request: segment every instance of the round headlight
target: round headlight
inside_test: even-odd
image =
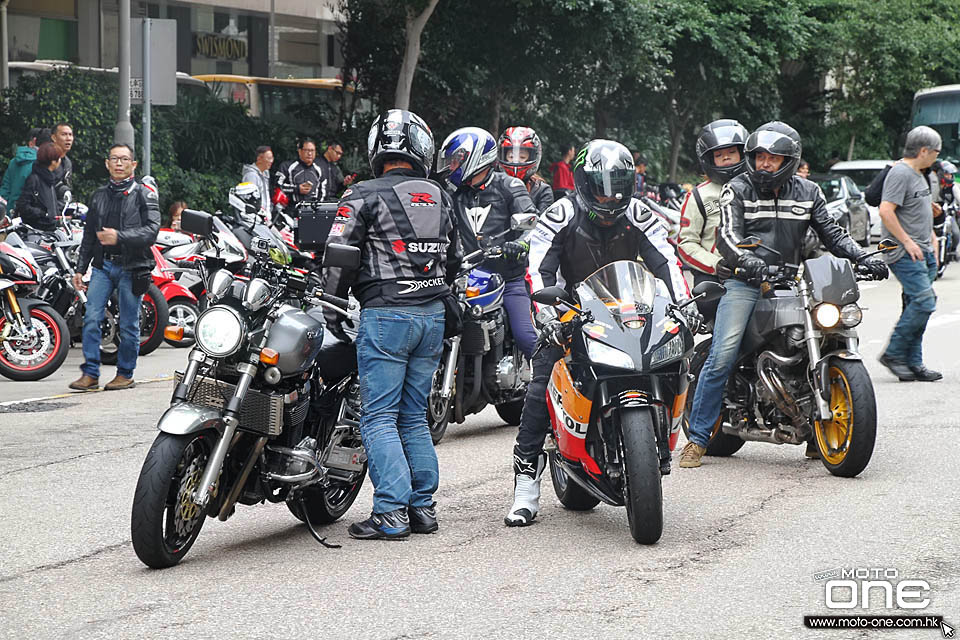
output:
[[[815,320],[819,326],[825,329],[829,329],[834,327],[840,322],[840,310],[836,305],[829,303],[822,303],[815,308],[813,314]]]
[[[226,357],[237,351],[241,344],[245,332],[242,321],[235,311],[227,307],[212,307],[200,315],[197,321],[195,331],[195,338],[199,347],[208,354],[215,357]]]
[[[846,327],[856,327],[862,320],[862,311],[857,304],[848,304],[841,309],[840,314],[842,324]]]

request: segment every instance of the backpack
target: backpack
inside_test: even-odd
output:
[[[882,194],[884,182],[892,166],[893,165],[889,165],[876,175],[864,191],[864,195],[866,204],[876,207],[880,205],[882,198]]]

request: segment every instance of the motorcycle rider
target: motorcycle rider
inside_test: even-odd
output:
[[[488,132],[475,126],[457,129],[447,137],[439,150],[437,173],[445,178],[456,189],[453,195],[459,233],[464,252],[468,254],[488,244],[483,238],[496,235],[510,228],[511,215],[522,213],[538,213],[522,180],[494,170],[498,155],[496,139]],[[530,359],[535,348],[537,337],[531,318],[529,294],[524,277],[529,246],[520,232],[505,235],[502,241],[502,257],[484,260],[483,268],[499,273],[505,280],[503,303],[513,337],[522,353]]]
[[[678,259],[668,241],[666,228],[641,201],[632,197],[636,188],[634,163],[628,149],[616,141],[596,139],[585,144],[574,160],[574,193],[559,200],[542,214],[531,237],[530,262],[528,272],[532,292],[554,285],[564,286],[572,295],[574,285],[605,265],[620,260],[637,260],[638,255],[653,273],[665,283],[675,302],[689,297]],[[527,526],[533,522],[538,512],[541,478],[546,462],[543,445],[549,426],[546,389],[553,366],[563,355],[569,325],[558,322],[554,308],[546,307],[539,311],[538,320],[544,320],[540,339],[541,345],[533,360],[533,376],[526,393],[519,431],[513,453],[514,501],[504,520],[506,526]],[[695,318],[696,312],[691,304],[683,310]]]
[[[296,205],[301,202],[319,200],[322,189],[323,177],[319,167],[315,163],[317,153],[315,140],[309,138],[304,138],[298,141],[297,147],[299,159],[282,163],[277,174],[277,185],[287,197],[289,214],[296,216]]]
[[[499,157],[499,165],[505,173],[523,181],[538,212],[542,212],[554,202],[553,190],[537,172],[542,158],[542,147],[539,137],[533,129],[528,127],[508,127],[498,139]]]
[[[696,143],[696,150],[702,170],[708,179],[688,193],[681,208],[681,220],[677,252],[682,261],[693,270],[694,286],[704,281],[718,282],[730,277],[730,270],[716,249],[720,215],[719,199],[722,186],[731,179],[745,170],[746,163],[743,151],[749,132],[737,120],[721,119],[712,122],[703,127]],[[707,302],[697,301],[698,308],[706,321],[711,322],[715,319],[719,299]]]
[[[934,225],[944,222],[944,209],[951,205],[955,206],[960,204],[960,187],[955,182],[955,176],[958,168],[951,162],[947,160],[940,162],[939,176],[940,184],[939,194],[941,209],[941,213],[934,216]],[[948,229],[944,230],[951,235],[951,252],[955,260],[960,242],[960,227],[957,222],[955,210],[954,216],[949,219]]]
[[[775,256],[771,253],[740,246],[748,236],[759,237],[761,246],[781,253],[770,260],[796,264],[800,262],[803,239],[809,226],[813,228],[829,252],[865,265],[875,279],[888,277],[888,270],[883,260],[876,256],[863,259],[866,253],[829,215],[822,191],[818,185],[795,175],[802,148],[799,134],[787,124],[775,121],[762,125],[749,136],[745,144],[746,172],[725,183],[720,196],[722,222],[718,236],[718,247],[724,259],[734,268],[733,277],[725,282],[727,290],[719,303],[710,352],[698,379],[690,418],[689,441],[681,452],[679,466],[685,468],[699,467],[720,412],[725,384],[736,362],[742,338],[760,293],[759,285],[764,279],[768,266],[762,255]],[[811,440],[807,446],[807,457],[816,457],[816,443]]]
[[[369,474],[374,486],[372,517],[349,526],[350,536],[361,539],[401,538],[413,533],[430,533],[438,529],[433,496],[439,483],[438,464],[426,419],[427,394],[442,351],[444,328],[444,302],[462,260],[449,197],[438,183],[428,179],[434,151],[433,135],[425,122],[412,112],[392,108],[373,122],[368,139],[368,156],[374,177],[345,190],[327,242],[361,247],[361,264],[355,272],[333,267],[325,270],[324,291],[345,297],[351,287],[362,308],[356,346],[363,416],[359,426],[369,462]],[[341,315],[326,310],[328,328],[343,336]]]

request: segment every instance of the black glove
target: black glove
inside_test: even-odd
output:
[[[730,267],[725,260],[721,259],[717,264],[715,268],[715,273],[717,277],[721,280],[729,279],[733,275],[733,271]]]
[[[748,282],[762,282],[766,272],[767,266],[765,262],[754,254],[745,254],[739,259],[737,267],[734,271],[734,275]]]
[[[697,333],[703,321],[703,317],[700,313],[694,302],[678,310],[684,318],[688,327],[692,333]]]
[[[883,259],[878,256],[872,256],[867,258],[860,263],[863,268],[867,271],[874,280],[880,280],[887,279],[889,275],[889,270]]]
[[[541,332],[540,339],[542,342],[551,346],[565,347],[570,340],[572,335],[572,327],[571,323],[564,323],[558,320],[555,320],[545,324]]]
[[[528,243],[521,241],[508,241],[501,246],[502,254],[506,259],[516,262],[522,261],[528,255],[529,247]]]

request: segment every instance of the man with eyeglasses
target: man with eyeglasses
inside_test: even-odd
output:
[[[883,226],[883,239],[893,240],[899,244],[898,248],[883,255],[890,269],[901,284],[904,307],[884,352],[878,360],[902,381],[935,381],[943,378],[942,373],[925,368],[922,356],[922,339],[928,321],[936,307],[936,295],[932,287],[937,275],[936,238],[933,229],[934,206],[932,201],[931,184],[923,172],[936,161],[941,149],[941,136],[929,126],[918,126],[909,132],[906,139],[902,160],[892,166],[884,181],[879,211]]]
[[[296,205],[301,202],[320,201],[322,190],[323,177],[316,161],[317,149],[315,141],[310,138],[303,138],[298,143],[298,160],[283,162],[277,174],[277,184],[286,196],[288,211],[291,215],[297,216]]]
[[[104,386],[105,390],[127,389],[135,385],[133,377],[140,345],[139,311],[141,299],[151,281],[151,269],[156,265],[150,248],[156,241],[160,225],[160,214],[157,188],[154,179],[146,175],[139,183],[134,176],[136,163],[132,149],[125,144],[116,144],[109,148],[106,167],[110,175],[110,182],[96,191],[91,198],[78,257],[77,272],[73,278],[73,286],[79,291],[87,290],[82,339],[84,362],[81,366],[82,376],[68,386],[73,390],[88,391],[99,388],[101,329],[107,303],[116,290],[119,304],[118,330],[120,337],[116,377]],[[92,263],[90,283],[85,285],[81,276]]]
[[[322,177],[320,199],[324,201],[337,201],[343,189],[353,183],[356,174],[345,177],[337,164],[343,155],[343,147],[340,142],[334,141],[327,144],[324,154],[316,163]]]

